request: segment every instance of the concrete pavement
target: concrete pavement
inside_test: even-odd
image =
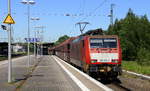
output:
[[[103,90],[111,91],[111,89],[110,89],[98,82],[93,79],[87,75],[82,72],[81,72],[75,68],[71,67],[72,66],[68,64],[62,61],[62,60],[55,56],[42,56],[35,59],[35,57],[33,56],[31,56],[31,66],[29,69],[27,66],[27,56],[23,57],[21,57],[14,60],[13,61],[13,80],[14,82],[10,84],[7,83],[7,62],[1,62],[0,65],[0,91],[105,91]]]
[[[27,66],[27,57],[23,57],[15,60],[14,62],[13,60],[13,78],[14,82],[10,84],[8,83],[7,82],[7,61],[6,63],[2,63],[2,65],[0,65],[0,91],[81,91],[81,90],[69,77],[57,64],[57,63],[48,57],[46,56],[41,57],[36,60],[35,61],[33,55],[31,58],[31,67],[29,72],[29,68]]]
[[[43,57],[36,68],[33,72],[31,76],[25,83],[20,90],[23,91],[81,91],[81,90],[69,77],[64,71],[65,70],[61,69],[59,65],[51,58],[47,56],[46,56],[44,57]]]

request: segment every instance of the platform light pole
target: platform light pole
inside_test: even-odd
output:
[[[43,28],[45,27],[42,27],[41,36],[41,54],[43,57],[43,32],[44,34]]]
[[[37,56],[39,53],[39,42],[38,44],[39,40],[39,30],[37,30],[36,33],[37,36],[36,36],[38,40],[37,45]],[[36,28],[36,27],[35,26],[35,28]]]
[[[34,55],[36,58],[36,30],[35,28],[34,35]],[[32,17],[31,20],[36,21],[40,20],[40,18],[36,17]]]
[[[41,33],[41,35],[39,35],[39,37],[41,40],[40,39],[41,49],[41,53],[39,54],[43,55],[43,31],[44,33],[43,29],[46,27],[42,26],[38,26],[34,28],[40,28],[42,30],[38,33]]]
[[[31,0],[24,0],[20,3],[27,4],[28,8],[27,6],[27,10],[28,14],[27,12],[28,18],[28,64],[27,64],[29,68],[30,66],[30,40],[29,42],[30,34],[30,3],[31,5],[35,4],[35,1]]]

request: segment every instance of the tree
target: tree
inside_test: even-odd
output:
[[[61,43],[70,38],[69,36],[65,35],[60,37],[59,38],[55,43],[55,45],[57,45]]]
[[[123,59],[128,60],[136,60],[141,64],[142,61],[149,63],[150,59],[149,54],[150,56],[149,50],[150,52],[150,22],[147,17],[146,15],[142,16],[136,16],[130,8],[125,18],[120,20],[116,19],[114,25],[110,25],[108,29],[107,34],[112,35],[118,35],[121,40],[121,45],[123,52]]]

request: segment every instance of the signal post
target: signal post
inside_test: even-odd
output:
[[[7,33],[8,31],[8,83],[11,83],[12,81],[12,67],[11,54],[11,24],[15,24],[15,22],[11,16],[11,0],[8,0],[8,14],[4,21],[3,22],[3,23],[8,24]]]

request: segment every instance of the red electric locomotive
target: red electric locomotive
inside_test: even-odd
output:
[[[121,51],[120,42],[118,37],[114,35],[110,36],[111,35],[100,35],[98,36],[80,36],[75,39],[71,42],[70,51],[70,62],[80,67],[86,72],[94,76],[103,77],[111,77],[116,78],[122,72],[121,67],[122,56]]]
[[[121,52],[120,41],[118,37],[119,36],[111,35],[100,35],[96,36],[79,36],[75,38],[71,38],[67,40],[61,44],[51,49],[51,50],[56,52],[54,53],[62,59],[79,67],[89,74],[90,75],[95,77],[106,78],[115,78],[119,75],[120,75],[122,71],[121,68],[122,55]]]

